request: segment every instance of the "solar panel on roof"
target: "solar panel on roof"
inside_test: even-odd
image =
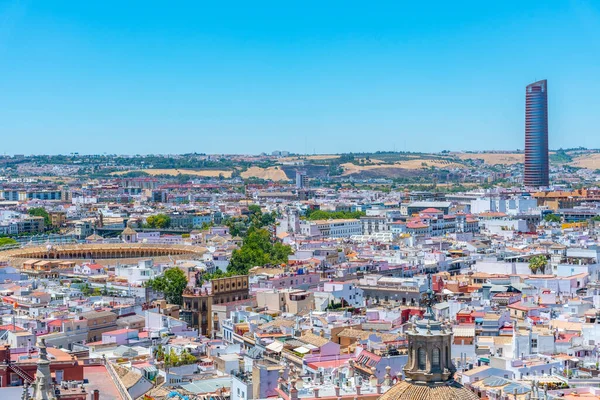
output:
[[[515,389],[517,394],[523,394],[527,393],[531,391],[528,387],[518,384],[514,383],[511,383],[503,388],[503,392],[506,394],[511,394],[515,393]]]
[[[485,378],[483,381],[484,385],[488,386],[489,387],[496,387],[503,386],[509,383],[509,381],[501,377],[492,376],[492,377]]]

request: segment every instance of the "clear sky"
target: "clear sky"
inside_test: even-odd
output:
[[[490,1],[248,1],[208,2],[198,1],[72,0],[0,0],[0,153],[172,153],[193,152],[216,153],[256,153],[283,150],[314,153],[389,150],[426,151],[524,148],[524,91],[527,83],[548,78],[550,119],[550,147],[600,147],[600,0]]]

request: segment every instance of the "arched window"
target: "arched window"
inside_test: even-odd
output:
[[[422,347],[418,349],[418,369],[421,370],[425,370],[426,368],[426,352],[425,348]]]
[[[449,368],[450,364],[449,357],[449,351],[447,345],[445,348],[445,368]]]
[[[434,347],[432,351],[432,368],[437,369],[435,368],[439,369],[440,367],[440,350],[436,347]]]

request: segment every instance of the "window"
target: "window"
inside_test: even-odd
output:
[[[449,358],[449,353],[447,345],[445,348],[445,365],[448,366],[450,365]]]
[[[432,355],[432,368],[440,368],[440,350],[437,348],[433,348]]]
[[[418,368],[421,370],[425,370],[426,368],[426,352],[425,348],[422,348],[422,347],[418,349]]]

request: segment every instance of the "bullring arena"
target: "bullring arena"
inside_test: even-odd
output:
[[[177,260],[201,259],[203,255],[207,251],[205,247],[188,245],[130,243],[115,243],[111,244],[79,244],[36,246],[18,248],[0,252],[0,261],[17,268],[23,268],[25,264],[33,264],[36,260],[41,264],[56,266],[70,264],[78,264],[91,261],[105,266],[119,264],[135,264],[141,259],[151,258],[156,262],[171,262]]]

